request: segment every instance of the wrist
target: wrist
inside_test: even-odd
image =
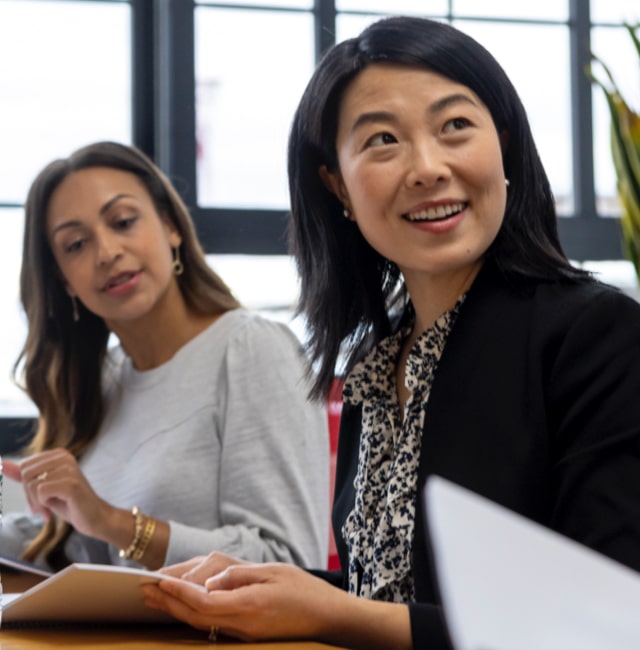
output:
[[[119,547],[119,557],[125,559],[130,559],[137,562],[141,562],[156,528],[156,522],[154,518],[148,515],[143,514],[137,506],[133,506],[131,512],[131,516],[133,520],[133,537],[128,545]]]

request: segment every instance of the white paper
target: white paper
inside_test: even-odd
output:
[[[2,555],[0,555],[0,570],[3,566],[14,569],[19,571],[47,577],[52,575],[55,572],[41,567],[37,565],[20,559]]]
[[[177,622],[166,613],[146,608],[140,587],[143,584],[177,579],[155,572],[120,566],[75,563],[58,572],[6,603],[3,600],[1,625],[18,623],[69,622]]]
[[[640,650],[640,574],[614,561],[442,478],[429,477],[425,490],[425,508],[435,559],[436,571],[446,619],[455,650]]]

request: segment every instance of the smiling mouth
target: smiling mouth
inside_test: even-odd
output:
[[[104,290],[109,290],[121,285],[127,282],[136,275],[133,271],[129,273],[123,273],[109,280],[104,286]]]
[[[468,202],[459,202],[435,207],[411,213],[407,213],[402,216],[412,222],[432,222],[445,220],[463,211],[468,206]]]

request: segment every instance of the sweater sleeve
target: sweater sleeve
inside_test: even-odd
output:
[[[329,533],[329,444],[327,415],[323,407],[308,400],[303,353],[298,340],[285,325],[259,318],[238,328],[228,345],[221,373],[217,429],[221,440],[221,455],[219,461],[219,518],[223,525],[213,530],[197,529],[172,521],[166,563],[192,555],[202,554],[202,549],[215,550],[256,562],[275,561],[291,562],[308,567],[326,567]]]
[[[11,557],[19,558],[27,545],[39,532],[42,527],[43,522],[40,516],[32,515],[15,512],[0,517],[0,554]]]

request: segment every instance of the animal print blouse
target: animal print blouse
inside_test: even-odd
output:
[[[396,386],[395,365],[403,342],[411,330],[411,325],[383,340],[357,365],[346,379],[343,395],[344,402],[356,405],[362,403],[362,431],[359,452],[358,472],[355,481],[356,495],[355,504],[341,531],[349,549],[349,592],[371,599],[398,602],[412,602],[415,598],[411,567],[412,546],[414,535],[417,477],[425,412],[435,372],[449,334],[466,294],[457,301],[453,309],[439,317],[431,328],[420,335],[410,352],[406,364],[406,385],[410,394],[401,420]]]

